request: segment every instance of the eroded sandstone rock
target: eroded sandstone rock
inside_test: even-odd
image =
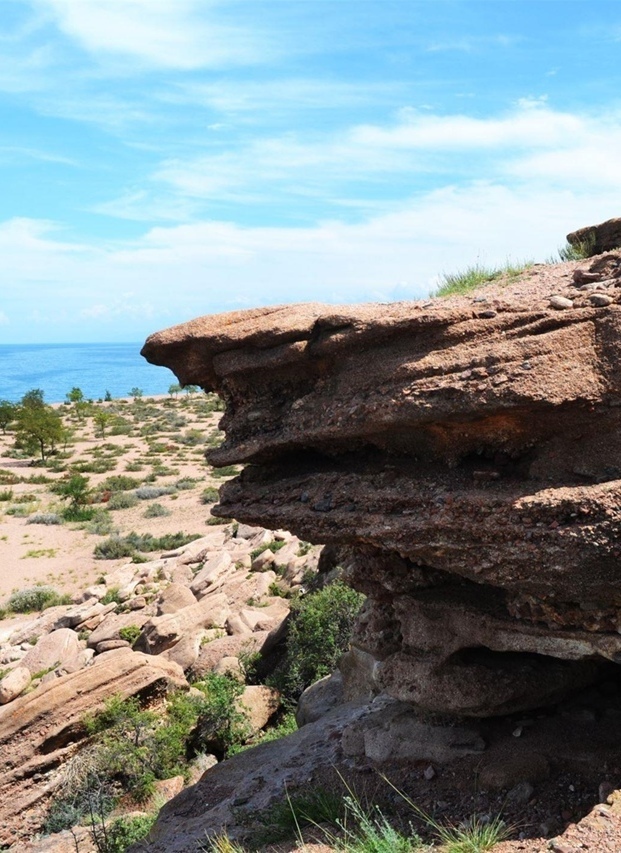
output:
[[[557,278],[469,296],[428,302],[334,307],[315,304],[259,309],[201,318],[151,336],[142,351],[149,361],[170,367],[181,381],[219,392],[226,402],[224,444],[208,455],[213,464],[249,463],[241,475],[225,484],[215,514],[293,532],[302,539],[340,546],[349,582],[369,596],[355,639],[366,668],[360,682],[430,710],[477,716],[505,713],[554,701],[621,659],[621,434],[621,279],[614,276],[621,258],[614,254],[595,259],[584,274],[599,276],[580,285],[568,264],[565,287]],[[553,295],[568,301],[572,310],[559,311],[550,303]],[[591,287],[598,286],[606,298],[593,301]]]

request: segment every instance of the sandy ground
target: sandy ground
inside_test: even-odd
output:
[[[135,507],[110,511],[105,503],[98,504],[100,511],[109,513],[115,529],[123,535],[131,531],[156,535],[178,532],[205,534],[211,507],[200,500],[205,486],[220,486],[224,479],[213,475],[213,469],[204,459],[205,439],[214,442],[219,439],[218,422],[222,413],[205,411],[207,398],[203,393],[176,398],[149,398],[143,401],[117,401],[96,406],[120,417],[131,424],[131,434],[113,435],[110,426],[102,439],[91,415],[79,421],[72,406],[57,406],[66,426],[73,431],[71,442],[44,466],[27,457],[16,457],[14,434],[0,435],[0,498],[0,572],[0,606],[12,591],[39,584],[51,584],[61,592],[72,593],[80,591],[110,569],[127,562],[127,558],[115,561],[96,559],[93,553],[96,544],[109,536],[90,533],[84,523],[64,522],[61,526],[27,523],[37,513],[61,512],[66,504],[50,490],[50,485],[29,482],[42,475],[58,481],[77,467],[104,458],[110,460],[111,469],[103,473],[84,472],[94,492],[110,475],[123,474],[136,479],[139,485],[172,486],[187,477],[196,481],[192,487],[150,500],[140,500]],[[144,518],[145,509],[155,501],[171,513],[165,517]],[[153,483],[144,481],[163,466],[171,472],[157,475]],[[29,513],[25,518],[10,513],[15,510]],[[161,423],[167,417],[178,425]],[[120,454],[114,458],[112,448],[119,448]],[[188,438],[196,444],[183,444]],[[130,470],[140,464],[140,470]],[[19,482],[10,483],[14,476]]]

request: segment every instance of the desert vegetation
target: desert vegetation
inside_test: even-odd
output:
[[[221,436],[217,426],[221,405],[214,395],[177,392],[164,399],[144,398],[137,387],[128,399],[87,401],[79,387],[69,389],[65,403],[49,406],[41,389],[32,389],[17,403],[0,401],[0,548],[6,570],[0,585],[0,600],[20,581],[48,584],[54,582],[70,592],[77,589],[63,558],[68,552],[81,561],[81,577],[102,573],[98,562],[135,558],[161,548],[173,548],[203,534],[223,479],[237,471],[214,472],[204,459],[205,448],[219,444]],[[35,566],[32,552],[41,553]]]

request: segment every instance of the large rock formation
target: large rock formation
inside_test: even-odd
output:
[[[224,445],[208,454],[212,464],[247,463],[244,472],[225,486],[215,514],[291,531],[308,540],[337,545],[350,582],[369,596],[354,639],[354,657],[344,669],[347,692],[380,691],[430,710],[472,716],[494,715],[544,704],[593,679],[621,657],[621,298],[618,254],[595,259],[589,269],[572,264],[530,270],[519,282],[452,299],[382,305],[334,306],[311,304],[259,309],[201,318],[150,336],[142,353],[152,363],[169,366],[182,382],[217,391],[226,401]]]

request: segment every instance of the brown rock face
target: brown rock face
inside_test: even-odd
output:
[[[589,226],[580,229],[567,235],[567,241],[574,246],[585,246],[589,247],[591,255],[596,255],[616,249],[621,247],[621,218],[613,218],[597,225]]]
[[[473,296],[427,302],[338,307],[313,304],[247,311],[202,318],[149,337],[142,352],[149,361],[170,367],[181,381],[219,392],[228,406],[222,421],[227,441],[208,456],[214,464],[247,463],[244,473],[224,486],[216,514],[249,523],[290,530],[303,539],[339,546],[350,584],[369,595],[353,641],[366,667],[364,678],[374,689],[431,710],[475,716],[509,712],[546,703],[595,678],[611,662],[621,662],[621,330],[620,279],[597,276],[600,300],[574,277],[575,263],[551,280],[544,267],[504,290],[490,288]],[[570,309],[554,308],[553,296],[563,297]],[[345,679],[360,679],[352,665]],[[618,255],[610,255],[603,266],[618,263]]]

